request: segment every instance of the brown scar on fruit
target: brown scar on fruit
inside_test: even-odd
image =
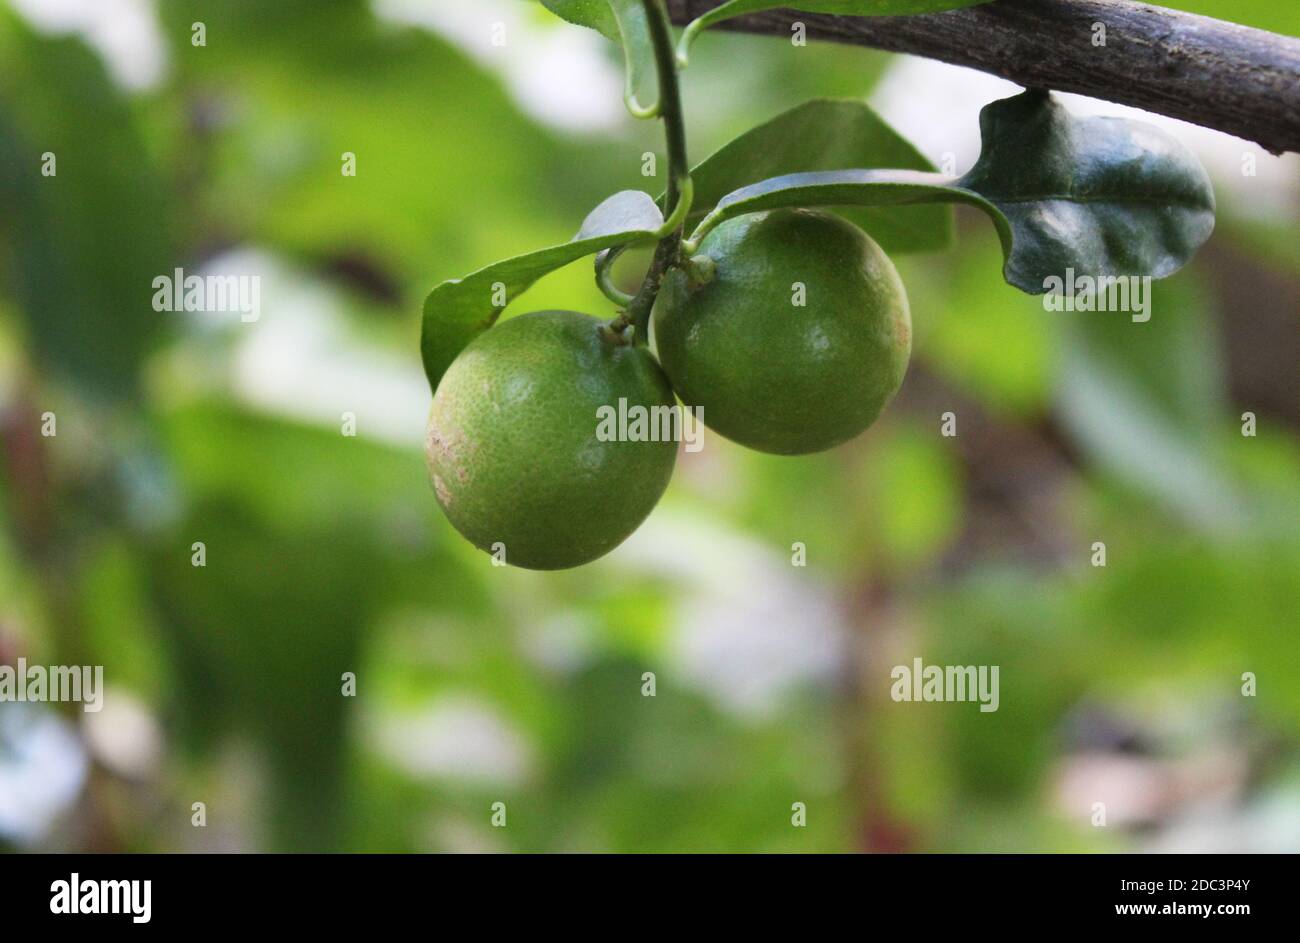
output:
[[[452,496],[441,476],[436,473],[432,475],[432,482],[437,497],[440,503],[445,507],[451,506],[452,500]]]
[[[909,319],[904,317],[900,314],[894,318],[895,331],[897,343],[900,348],[905,348],[909,347],[911,339],[911,329]]]
[[[462,450],[458,444],[458,437],[451,434],[444,434],[435,423],[430,423],[427,431],[426,452],[431,462],[452,470],[458,482],[465,484],[470,476],[468,470],[462,459]]]

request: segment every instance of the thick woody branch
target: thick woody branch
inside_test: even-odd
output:
[[[1212,128],[1255,142],[1270,152],[1300,151],[1300,40],[1209,18],[1127,0],[1000,0],[986,5],[928,15],[889,17],[852,17],[773,10],[720,23],[721,28],[789,37],[794,22],[805,23],[808,38],[841,42],[918,55],[991,73],[1025,86],[1072,92],[1133,106]],[[680,25],[721,4],[722,0],[666,0],[673,20]],[[1094,45],[1095,24],[1105,25],[1105,45]]]

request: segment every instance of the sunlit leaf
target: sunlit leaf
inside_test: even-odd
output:
[[[436,389],[442,375],[466,344],[493,324],[505,306],[544,275],[579,258],[613,246],[654,238],[664,219],[653,199],[642,191],[627,190],[612,195],[588,215],[577,234],[568,242],[497,262],[464,277],[443,282],[432,290],[424,302],[421,349],[424,365],[432,389]]]

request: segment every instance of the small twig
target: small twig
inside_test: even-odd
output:
[[[644,0],[651,39],[653,44],[660,91],[660,110],[664,122],[669,168],[665,206],[671,217],[683,198],[689,198],[689,166],[686,149],[685,128],[669,19],[662,0]],[[634,327],[636,343],[647,343],[650,314],[664,274],[677,260],[683,231],[680,226],[659,241],[644,282],[627,308],[627,318]]]

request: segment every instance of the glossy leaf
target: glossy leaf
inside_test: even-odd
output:
[[[722,21],[743,15],[778,8],[783,8],[806,12],[861,16],[913,15],[979,5],[990,0],[778,0],[731,0],[694,19],[685,30],[678,48],[678,60],[685,65],[690,45],[699,32]]]
[[[980,159],[956,185],[980,194],[1001,209],[1015,233],[1015,250],[1006,262],[1006,280],[1030,292],[1041,292],[1044,277],[1063,276],[1066,268],[1091,275],[1149,275],[1163,278],[1182,266],[1213,230],[1215,202],[1209,177],[1193,153],[1171,136],[1148,124],[1115,117],[1075,117],[1043,91],[1032,91],[985,106],[980,117],[982,144]]]
[[[612,195],[589,214],[572,241],[497,262],[464,277],[443,282],[432,290],[424,302],[421,348],[424,367],[432,389],[436,389],[442,374],[468,342],[494,324],[504,307],[544,275],[582,257],[618,245],[654,238],[664,219],[653,199],[643,191],[627,190]]]
[[[653,52],[643,3],[639,0],[542,0],[543,5],[552,12],[569,22],[594,29],[621,46],[624,55],[626,74],[625,100],[630,111],[640,117],[650,117],[657,112],[657,107],[644,105],[636,97],[645,77],[653,72]]]
[[[1048,277],[1067,278],[1067,268],[1089,276],[1126,275],[1166,276],[1182,266],[1213,229],[1214,200],[1208,177],[1196,158],[1173,138],[1148,125],[1117,118],[1073,118],[1045,93],[1029,92],[988,105],[980,115],[984,148],[972,172],[955,182],[940,175],[899,170],[854,170],[787,174],[744,187],[722,198],[690,238],[694,245],[719,222],[745,213],[784,207],[835,206],[896,206],[933,203],[964,203],[984,210],[997,228],[1004,255],[1004,278],[1032,295],[1045,292]]]
[[[791,109],[735,138],[692,170],[694,189],[693,219],[701,218],[729,193],[768,178],[799,172],[879,167],[934,171],[932,163],[865,104],[854,100],[815,99]],[[884,205],[857,209],[841,209],[842,214],[865,229],[889,252],[930,251],[947,248],[952,242],[952,212],[947,206],[935,205],[901,210]]]
[[[978,194],[953,185],[952,179],[936,173],[901,170],[865,170],[858,169],[788,174],[759,182],[726,195],[702,221],[690,238],[696,247],[703,236],[723,221],[752,212],[791,207],[894,207],[962,203],[975,206],[989,214],[998,228],[1005,256],[1013,252],[1012,235],[1008,222],[994,206]]]

